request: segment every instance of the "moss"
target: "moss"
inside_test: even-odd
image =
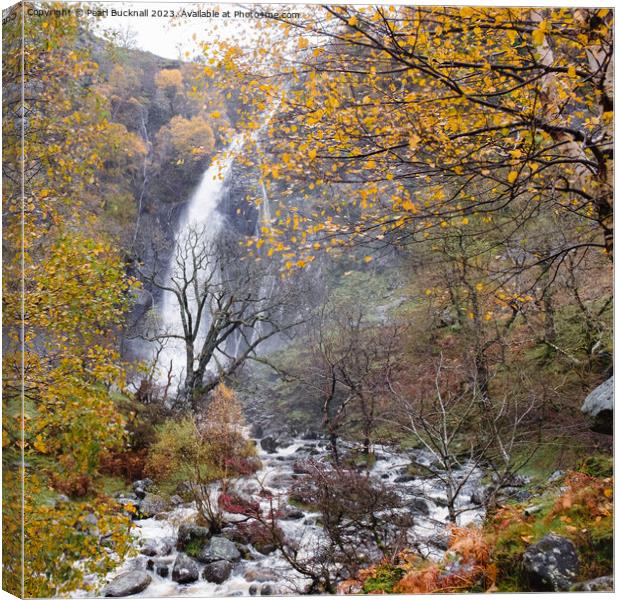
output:
[[[593,477],[600,477],[604,478],[613,476],[613,457],[599,454],[587,457],[580,463],[577,470]]]
[[[203,543],[198,539],[192,538],[185,546],[184,551],[188,556],[195,557],[199,555],[203,548]]]
[[[523,511],[524,506],[516,504],[505,506],[489,519],[485,527],[493,547],[493,560],[497,566],[498,575],[497,586],[499,591],[521,591],[529,589],[521,571],[522,554],[529,545],[537,542],[550,532],[571,539],[575,545],[581,562],[580,579],[585,580],[608,574],[613,568],[613,518],[611,505],[612,485],[609,478],[592,478],[573,473],[562,486],[561,482],[554,488],[548,489],[535,503],[541,508],[532,515],[525,515]]]
[[[363,587],[363,591],[366,593],[392,593],[394,587],[404,575],[404,569],[387,564],[376,567],[374,575],[365,580]]]

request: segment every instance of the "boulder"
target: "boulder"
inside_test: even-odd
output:
[[[266,436],[260,440],[260,445],[262,449],[269,453],[274,453],[277,451],[278,443],[272,436]]]
[[[571,587],[571,591],[596,592],[609,591],[614,592],[614,580],[613,575],[609,575],[578,583]]]
[[[555,534],[548,534],[535,544],[530,545],[524,552],[522,564],[524,573],[532,591],[568,591],[579,573],[579,559],[574,545],[571,540]]]
[[[406,483],[414,481],[417,478],[413,475],[409,474],[405,474],[399,476],[394,479],[394,483]]]
[[[151,581],[151,576],[144,571],[125,571],[116,576],[113,580],[104,587],[102,591],[102,596],[107,597],[121,597],[133,595],[141,592],[147,588]]]
[[[232,569],[232,564],[226,560],[217,560],[219,561],[212,562],[206,565],[203,571],[203,577],[206,581],[218,584],[223,583],[230,576]]]
[[[261,586],[260,591],[260,595],[265,596],[274,594],[274,589],[272,585],[268,583],[265,583]]]
[[[264,433],[263,427],[258,423],[254,423],[251,428],[250,432],[250,436],[257,439],[263,437]]]
[[[174,540],[170,538],[153,538],[145,541],[141,549],[141,554],[151,557],[156,556],[163,556],[168,554],[171,552],[174,545]]]
[[[486,488],[476,488],[472,493],[470,497],[470,502],[477,506],[484,506],[486,499]]]
[[[422,498],[413,498],[410,502],[410,508],[411,512],[428,516],[430,513],[430,509],[428,505],[427,501]]]
[[[241,554],[233,542],[227,538],[218,536],[212,538],[207,546],[195,556],[200,562],[209,563],[215,562],[223,560],[231,562],[235,562],[240,560]]]
[[[614,378],[612,376],[592,391],[586,398],[581,408],[581,412],[588,417],[590,429],[596,432],[611,435],[613,432]]]
[[[154,559],[152,558],[147,561],[147,569],[153,571],[158,575],[162,577],[168,577],[170,573],[170,568],[172,564],[171,558],[165,559],[158,558]]]
[[[146,493],[153,487],[154,483],[149,477],[144,479],[133,482],[132,487],[133,491],[137,497],[141,499],[145,497]]]
[[[294,508],[287,508],[283,510],[281,518],[285,520],[296,520],[304,518],[305,514],[301,510]]]
[[[157,514],[165,511],[170,507],[164,498],[153,493],[146,492],[144,498],[139,502],[138,508],[140,515],[144,518],[149,518],[153,517]]]
[[[278,572],[272,569],[264,568],[266,569],[254,569],[246,571],[244,575],[245,580],[249,582],[258,582],[260,583],[268,581],[278,581],[281,577]]]
[[[172,569],[172,580],[178,583],[184,584],[193,582],[199,580],[199,568],[197,563],[191,558],[185,554],[179,553],[177,556]]]
[[[176,546],[178,551],[185,551],[189,547],[197,553],[208,544],[211,534],[210,530],[208,528],[191,524],[183,524],[179,527],[178,532]]]

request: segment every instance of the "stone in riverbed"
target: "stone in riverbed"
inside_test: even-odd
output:
[[[535,544],[530,545],[525,551],[523,557],[523,570],[532,591],[568,591],[578,574],[580,563],[574,544],[571,540],[555,534],[548,534]]]
[[[296,520],[304,518],[305,514],[301,510],[293,508],[286,508],[283,512],[281,518],[285,520]]]
[[[219,560],[206,565],[203,571],[203,579],[212,583],[221,584],[230,576],[232,569],[232,563],[226,560]]]
[[[198,552],[204,548],[208,543],[211,537],[211,533],[208,528],[191,524],[183,524],[179,527],[176,544],[177,550],[184,551],[189,547],[194,548]]]
[[[274,453],[277,451],[278,443],[272,436],[267,436],[260,440],[260,444],[262,449],[269,453]]]
[[[209,543],[196,557],[200,562],[209,563],[216,562],[222,560],[233,562],[239,561],[241,557],[241,554],[233,542],[224,537],[213,537]]]
[[[135,481],[132,485],[132,489],[138,498],[143,499],[148,491],[152,488],[154,484],[153,480],[149,478],[144,479]]]
[[[271,569],[253,569],[245,572],[244,577],[246,581],[251,582],[256,582],[260,583],[268,581],[275,581],[279,580],[280,576],[275,570]]]
[[[260,591],[260,595],[264,596],[273,595],[274,593],[274,589],[272,585],[267,583],[266,583],[261,586]]]
[[[191,558],[183,553],[179,553],[174,563],[172,571],[172,580],[178,583],[184,584],[193,582],[199,580],[199,568],[197,563]]]
[[[142,518],[149,518],[153,517],[159,513],[165,512],[169,507],[168,503],[160,496],[147,492],[144,497],[140,502],[138,506],[138,510]]]
[[[127,571],[119,574],[109,583],[102,589],[102,596],[107,597],[121,597],[133,595],[141,592],[148,587],[151,581],[150,575],[143,571]]]
[[[430,509],[427,502],[422,498],[413,498],[410,502],[410,508],[413,513],[424,514],[422,515],[428,516],[430,513]]]
[[[147,569],[153,571],[158,575],[162,577],[168,577],[170,573],[170,568],[172,564],[172,559],[149,559],[147,562]]]
[[[151,557],[161,555],[161,556],[169,554],[171,552],[174,545],[174,540],[170,538],[162,538],[158,539],[150,539],[145,541],[140,553]]]

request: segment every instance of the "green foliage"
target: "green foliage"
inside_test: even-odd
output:
[[[523,553],[529,545],[537,542],[550,532],[572,539],[575,545],[582,564],[580,579],[585,580],[607,574],[613,569],[613,480],[608,477],[593,477],[579,473],[572,473],[567,476],[566,480],[549,489],[540,497],[536,499],[537,510],[525,514],[524,509],[527,505],[515,504],[505,506],[488,518],[485,528],[487,536],[493,548],[492,557],[497,566],[497,583],[499,591],[522,591],[528,587],[521,573],[521,561]]]
[[[403,569],[390,564],[382,564],[377,566],[373,575],[364,581],[363,590],[364,592],[369,594],[380,593],[392,593],[394,587],[401,579],[405,572]]]
[[[608,455],[598,454],[597,454],[584,458],[578,466],[577,470],[590,476],[600,478],[613,477],[613,457]]]

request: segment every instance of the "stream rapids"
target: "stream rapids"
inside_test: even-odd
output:
[[[249,546],[250,555],[236,563],[229,577],[220,585],[200,579],[192,583],[180,584],[171,579],[170,574],[178,553],[175,544],[180,524],[193,522],[198,513],[194,503],[186,503],[155,517],[135,521],[132,532],[134,545],[138,555],[128,559],[105,579],[108,581],[125,571],[147,570],[151,578],[150,584],[136,596],[151,597],[189,596],[199,597],[300,594],[309,582],[291,567],[277,550],[265,556]],[[413,526],[407,530],[408,546],[436,559],[441,558],[446,550],[446,527],[448,523],[448,514],[441,482],[430,478],[414,477],[405,472],[412,460],[421,464],[430,464],[431,455],[423,450],[413,450],[406,453],[398,453],[386,446],[375,446],[376,461],[370,471],[370,477],[392,486],[401,497],[404,509],[409,511],[413,518]],[[287,493],[297,476],[294,469],[294,462],[311,458],[316,461],[326,461],[328,457],[327,442],[323,439],[304,439],[297,437],[272,452],[265,451],[257,441],[257,451],[263,466],[257,473],[240,479],[236,485],[237,491],[261,504],[261,508],[268,509],[269,501],[259,494],[261,488],[271,490],[277,495],[288,501]],[[324,534],[318,513],[291,506],[296,510],[297,518],[285,518],[277,522],[288,538],[296,540],[303,552],[311,552],[317,548]],[[480,485],[481,472],[475,469],[464,486],[457,503],[458,509],[465,509],[459,516],[459,526],[482,519],[482,509],[471,502],[471,495]],[[146,545],[164,548],[162,555],[150,558],[140,553]],[[154,571],[148,560],[169,566],[168,576],[163,577]],[[459,476],[463,476],[471,471],[466,464]]]

